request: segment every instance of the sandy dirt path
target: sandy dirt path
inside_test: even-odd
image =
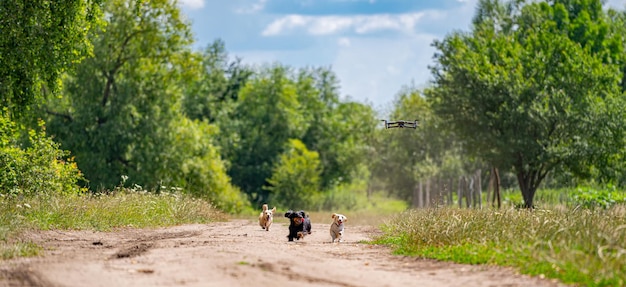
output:
[[[375,227],[347,225],[343,243],[330,243],[329,223],[313,223],[313,233],[300,241],[288,242],[286,238],[288,232],[286,219],[276,221],[270,231],[263,231],[256,221],[238,219],[204,225],[197,224],[158,229],[125,229],[111,232],[75,231],[49,231],[30,234],[30,238],[45,248],[44,256],[34,258],[23,258],[0,262],[0,286],[235,286],[300,286],[461,286],[465,287],[482,286],[563,286],[554,281],[520,275],[509,269],[496,267],[463,265],[391,255],[388,248],[361,243],[377,233]]]

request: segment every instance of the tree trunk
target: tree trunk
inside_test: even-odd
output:
[[[522,155],[518,155],[517,161],[514,165],[520,189],[524,199],[524,208],[530,209],[534,208],[534,199],[535,193],[540,184],[546,176],[551,168],[550,166],[544,163],[539,163],[525,162]]]
[[[524,206],[522,207],[530,209],[534,208],[534,197],[536,190],[536,188],[533,188],[529,187],[525,190],[522,190],[522,192],[524,200]]]
[[[419,208],[423,208],[424,206],[424,202],[423,200],[424,196],[423,183],[421,180],[419,183],[419,187],[418,202]]]
[[[431,179],[429,177],[426,182],[426,186],[425,203],[425,207],[430,207],[430,183]]]
[[[531,171],[527,173],[522,172],[518,172],[517,176],[520,189],[522,193],[524,202],[523,205],[524,208],[530,209],[534,208],[534,197],[537,187],[536,181],[535,181]]]
[[[450,178],[448,188],[449,188],[448,193],[448,205],[451,206],[453,205],[453,192],[454,180],[453,178]]]
[[[469,180],[467,192],[467,208],[474,207],[475,207],[474,194],[474,176],[469,176]]]
[[[457,196],[459,208],[462,208],[462,191],[463,181],[464,181],[462,176],[460,177],[459,178],[458,183]]]
[[[490,174],[489,181],[487,188],[486,199],[488,203],[489,203],[491,199],[492,191],[495,191],[494,178],[493,169],[488,173]],[[493,208],[493,201],[491,201],[491,204]],[[495,195],[494,193],[494,197],[495,199]]]
[[[497,200],[497,205],[498,209],[501,208],[501,203],[500,184],[500,179],[498,169],[494,167],[493,169],[492,167],[492,173],[494,181],[494,192],[493,196],[492,205],[493,207],[493,202]]]
[[[481,169],[478,169],[476,172],[476,178],[477,176],[476,185],[476,191],[478,208],[482,210],[482,174]]]
[[[418,199],[419,193],[419,182],[414,188],[412,198],[412,207],[415,208],[419,208],[419,197]]]

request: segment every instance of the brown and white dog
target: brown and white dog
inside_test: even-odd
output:
[[[344,224],[347,220],[347,216],[340,214],[334,213],[332,214],[333,222],[330,227],[330,233],[332,241],[330,242],[334,243],[336,239],[339,243],[343,241],[344,228]]]
[[[263,211],[260,213],[259,218],[259,224],[264,230],[269,231],[271,226],[273,222],[273,216],[276,211],[276,207],[270,210],[267,204],[263,204],[262,209],[263,207]]]

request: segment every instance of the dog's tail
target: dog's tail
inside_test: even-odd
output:
[[[268,205],[267,204],[263,204],[262,209],[264,211],[268,210]]]

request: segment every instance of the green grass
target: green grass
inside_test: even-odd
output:
[[[594,187],[590,186],[578,186],[580,187],[552,189],[539,189],[536,193],[534,199],[535,206],[541,208],[547,208],[560,205],[574,207],[579,206],[587,208],[608,208],[614,205],[621,204],[626,204],[626,191],[618,189],[613,186]],[[503,206],[519,206],[524,202],[520,191],[513,189],[511,190],[505,190],[502,192]]]
[[[617,206],[610,209],[564,209],[536,210],[532,211],[512,209],[500,210],[481,210],[448,208],[412,210],[392,218],[383,227],[383,235],[375,243],[391,245],[397,254],[401,254],[469,264],[487,264],[511,266],[526,274],[558,279],[565,283],[573,283],[588,286],[623,286],[626,282],[626,207]]]
[[[131,192],[123,191],[105,195],[61,196],[40,196],[20,198],[12,198],[0,197],[0,222],[4,222],[0,229],[0,258],[5,259],[23,256],[36,256],[42,249],[26,239],[21,235],[27,230],[41,230],[62,229],[107,231],[121,227],[151,228],[189,223],[205,223],[216,221],[225,220],[226,216],[215,209],[208,202],[185,195],[164,193],[156,194],[145,192]]]
[[[314,223],[332,223],[331,217],[332,213],[340,213],[346,215],[349,219],[351,225],[364,225],[379,226],[392,216],[407,210],[409,206],[405,201],[386,197],[380,193],[376,193],[371,196],[369,201],[364,192],[355,192],[354,195],[358,204],[349,208],[338,208],[331,210],[306,210]],[[242,213],[229,216],[234,219],[240,219],[257,220],[259,214],[262,210],[260,209],[246,209]],[[276,222],[287,222],[287,220],[283,221],[283,216],[287,209],[281,207],[277,207],[277,211],[275,216]],[[270,203],[270,209],[274,206]],[[295,208],[297,211],[301,208]]]

